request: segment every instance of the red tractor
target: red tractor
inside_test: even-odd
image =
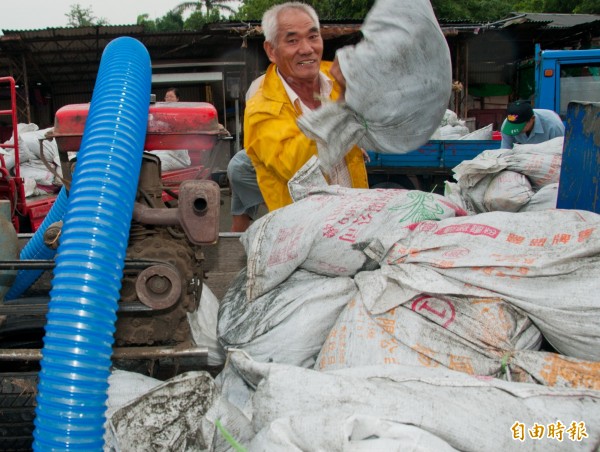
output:
[[[179,184],[186,180],[211,179],[213,152],[218,139],[231,139],[229,134],[218,121],[217,111],[213,105],[205,102],[155,102],[150,104],[145,149],[149,157],[158,156],[159,176],[162,185],[164,202],[172,200]],[[40,189],[32,196],[26,196],[26,181],[21,168],[23,151],[20,147],[16,105],[15,80],[11,77],[2,77],[0,84],[9,84],[11,108],[7,110],[0,110],[0,115],[11,116],[12,139],[0,145],[5,151],[5,155],[0,154],[0,199],[11,200],[13,224],[18,233],[31,233],[37,230],[54,204],[60,185],[40,194]],[[90,104],[65,105],[56,112],[54,125],[39,141],[39,148],[36,152],[49,170],[54,172],[59,180],[68,186],[72,170],[81,142]],[[60,161],[60,171],[50,163],[51,157],[44,154],[44,140],[54,141]]]

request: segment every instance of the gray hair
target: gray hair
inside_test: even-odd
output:
[[[278,17],[281,12],[290,9],[296,9],[305,12],[313,21],[316,27],[320,29],[320,24],[318,16],[313,7],[305,3],[296,1],[292,1],[272,6],[265,12],[262,17],[261,25],[265,39],[268,42],[275,46],[278,32]]]

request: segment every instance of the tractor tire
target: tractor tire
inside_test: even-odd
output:
[[[38,372],[9,372],[0,374],[0,451],[32,451],[36,398],[38,377]]]

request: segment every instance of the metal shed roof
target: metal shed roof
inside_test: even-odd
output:
[[[516,17],[507,21],[504,26],[509,26],[528,22],[531,23],[538,23],[544,28],[558,29],[559,28],[570,28],[584,25],[588,26],[595,22],[600,21],[600,15],[588,14],[561,14],[539,13],[513,13]]]
[[[66,84],[94,79],[96,74],[103,49],[110,41],[120,36],[131,36],[141,41],[149,51],[153,63],[164,63],[181,60],[210,60],[221,61],[230,57],[238,49],[245,48],[249,41],[261,42],[262,36],[259,23],[255,21],[249,23],[229,22],[212,24],[199,31],[164,32],[147,32],[143,26],[131,25],[83,27],[77,28],[51,28],[39,30],[3,30],[4,35],[0,37],[0,67],[8,68],[11,73],[25,67],[29,80],[55,84]],[[509,30],[518,39],[545,41],[559,40],[569,35],[569,30],[586,32],[594,36],[600,36],[600,15],[587,15],[515,13],[511,17],[491,24],[440,22],[442,30],[448,38],[464,35],[473,35],[492,30]],[[361,25],[359,21],[322,21],[322,31],[325,42],[335,46],[358,39]],[[239,52],[234,58],[242,58]]]

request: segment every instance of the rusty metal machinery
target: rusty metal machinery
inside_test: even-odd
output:
[[[206,103],[158,103],[150,106],[146,149],[188,149],[190,154],[191,164],[179,170],[162,172],[160,156],[144,151],[124,268],[115,333],[115,347],[121,351],[119,356],[128,356],[126,349],[136,350],[131,356],[138,356],[140,347],[145,347],[150,351],[143,356],[165,357],[176,347],[179,352],[192,341],[187,315],[198,308],[203,280],[203,247],[216,244],[219,230],[220,186],[209,178],[210,170],[206,164],[218,138],[229,134],[218,124],[215,107]],[[0,301],[0,344],[5,331],[18,329],[25,318],[38,328],[43,325],[48,302],[53,261],[8,261],[0,262],[0,275],[22,269],[45,269],[44,276],[19,300],[11,302]],[[53,137],[57,141],[66,181],[77,164],[71,153],[76,153],[81,140],[89,105],[65,106],[57,113]],[[56,247],[60,240],[60,224],[56,224],[46,230],[45,239],[46,245]]]
[[[202,246],[214,245],[218,238],[218,225],[220,205],[220,187],[212,180],[189,180],[169,189],[166,203],[163,183],[160,176],[160,160],[156,155],[144,154],[125,264],[116,323],[115,342],[116,347],[139,346],[172,346],[192,342],[187,315],[197,309],[201,293],[203,277],[203,257]],[[42,301],[37,297],[38,302],[19,306],[18,301],[0,304],[0,316],[36,315],[41,316],[45,315],[48,300]],[[0,273],[23,269],[40,269],[53,270],[53,261],[5,261],[0,264]],[[55,246],[60,239],[60,224],[55,224],[48,228],[44,237],[47,246]],[[46,272],[46,278],[42,278],[32,292],[34,295],[49,294],[51,272]],[[0,335],[3,329],[0,321]]]
[[[115,339],[118,346],[130,345],[177,344],[191,339],[186,314],[197,309],[203,281],[202,264],[203,257],[200,245],[216,243],[218,233],[218,216],[221,191],[215,182],[203,180],[187,181],[181,184],[177,193],[170,191],[176,198],[164,201],[158,156],[144,155],[127,254],[127,258],[133,261],[146,261],[153,262],[143,269],[125,272],[122,283],[121,297]]]

